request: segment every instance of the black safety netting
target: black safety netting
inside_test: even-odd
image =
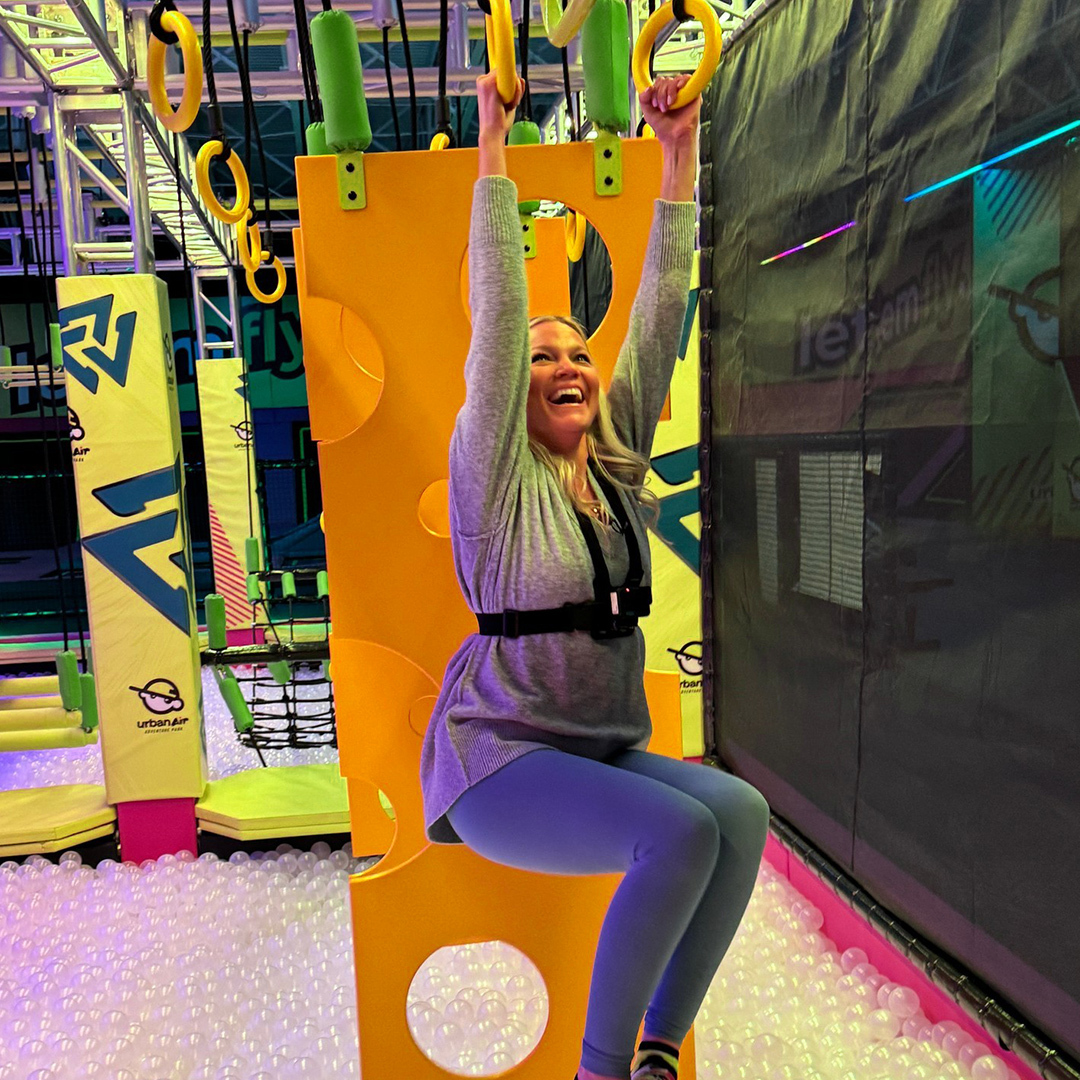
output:
[[[789,0],[726,55],[709,95],[702,188],[703,295],[710,296],[703,343],[712,421],[706,530],[712,558],[712,713],[721,757],[762,789],[773,806],[895,912],[997,989],[1066,1048],[1080,1053],[1080,662],[1080,5],[1062,0],[817,0]]]

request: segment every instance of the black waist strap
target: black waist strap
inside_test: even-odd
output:
[[[500,613],[476,613],[480,634],[487,636],[502,636],[514,638],[533,634],[584,631],[599,639],[628,636],[637,625],[638,619],[649,614],[651,605],[651,589],[646,587],[612,589],[608,604],[594,601],[576,604],[567,604],[559,608],[522,611],[507,609]]]
[[[650,614],[651,588],[640,584],[643,577],[643,564],[637,538],[619,492],[590,459],[587,466],[609,501],[628,549],[629,570],[626,581],[620,588],[612,586],[604,557],[593,524],[587,516],[575,509],[575,514],[594,568],[594,601],[567,605],[560,608],[520,611],[512,609],[499,613],[477,613],[480,635],[516,637],[533,634],[584,631],[599,639],[627,636],[633,633],[639,618]]]

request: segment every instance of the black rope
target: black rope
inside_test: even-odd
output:
[[[576,141],[578,137],[578,133],[575,121],[567,52],[565,46],[561,51],[564,92],[569,123],[569,138],[571,142]]]
[[[389,39],[389,27],[382,27],[382,36],[383,54],[385,74],[394,132],[396,150],[402,151],[402,144],[400,126],[396,109],[396,104],[390,60]]]
[[[403,0],[396,0],[396,4],[405,58],[409,89],[411,126],[412,132],[412,150],[418,149],[418,107],[416,94],[415,79],[404,9]]]
[[[332,7],[331,0],[322,0],[322,6],[324,11],[331,11]]]
[[[174,0],[159,0],[154,6],[149,16],[148,25],[150,33],[159,40],[167,45],[177,45],[180,39],[176,33],[164,30],[161,25],[161,18],[165,11],[176,11]]]
[[[312,121],[319,121],[323,119],[321,104],[318,97],[317,76],[310,36],[305,0],[293,0],[294,14],[297,30],[298,48],[305,91],[305,98]]]
[[[68,605],[65,571],[62,566],[53,503],[53,468],[40,367],[37,361],[36,348],[32,346],[31,363],[33,367],[38,413],[42,431],[42,453],[45,475],[46,516],[53,549],[54,564],[58,589],[64,651],[69,648]],[[36,262],[44,291],[44,311],[47,324],[51,305],[45,271],[44,249],[38,233],[36,189],[31,151],[33,142],[29,118],[24,120],[24,138],[27,155],[28,186]],[[15,168],[13,137],[9,137],[9,148],[16,188],[16,200],[19,207],[20,233],[25,245],[25,229],[22,223],[21,188]],[[50,346],[46,353],[50,388],[55,389]],[[24,278],[29,274],[28,260],[24,260]],[[32,314],[27,301],[28,324]],[[45,227],[42,219],[41,230]],[[10,126],[10,109],[8,115]]]
[[[190,270],[190,263],[186,247],[185,217],[181,186],[179,162],[180,152],[178,135],[173,132],[174,175],[175,173],[180,230],[180,245],[185,284],[185,296],[188,318],[188,324],[192,342],[191,349],[192,366],[194,370],[196,336],[197,336],[194,308],[193,288]],[[198,396],[196,394],[196,411],[199,412]],[[198,429],[201,431],[201,422]]]
[[[50,382],[53,430],[58,455],[64,516],[68,523],[78,520],[72,504],[72,492],[74,488],[74,461],[70,449],[70,429],[66,421],[66,390],[65,395],[65,423],[58,423],[58,403],[52,378],[52,368],[50,365]],[[54,213],[53,185],[48,182],[46,140],[43,132],[40,136],[41,148],[41,158],[45,174],[48,215],[49,258],[54,284],[58,275],[56,235],[57,224]],[[72,535],[70,529],[65,543],[68,571],[71,575],[73,592],[75,590],[75,561]],[[75,623],[79,641],[80,655],[86,667],[86,649],[82,619],[75,613]],[[55,181],[55,146],[53,180]],[[54,304],[54,310],[58,313],[58,304]]]
[[[269,178],[261,131],[256,115],[248,65],[248,34],[245,30],[243,48],[241,46],[236,17],[234,0],[227,0],[227,11],[242,96],[245,121],[245,155],[250,159],[250,130],[254,130],[256,144],[258,149],[264,196],[264,223],[266,227],[266,249],[273,259],[273,236],[270,218]]]

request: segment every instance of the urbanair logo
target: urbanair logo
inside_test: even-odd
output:
[[[120,314],[113,324],[112,313],[115,297],[111,294],[60,308],[58,315],[61,326],[61,340],[65,372],[93,394],[98,392],[101,372],[122,388],[126,385],[138,312],[133,311]],[[88,328],[92,335],[92,343],[86,342]],[[113,342],[111,353],[106,349],[111,338]]]
[[[178,730],[188,723],[189,718],[185,716],[172,716],[168,714],[182,711],[184,704],[176,684],[169,679],[156,678],[150,680],[142,687],[132,686],[128,688],[136,693],[145,708],[155,716],[138,721],[136,726],[140,729],[153,731]]]
[[[85,437],[85,433],[78,416],[72,408],[67,407],[67,417],[69,425],[69,437],[72,444],[72,456],[76,461],[87,455],[90,451],[90,447],[75,445],[82,442]]]
[[[695,640],[687,643],[679,649],[668,648],[667,651],[673,654],[682,674],[689,678],[680,678],[680,689],[698,689],[701,685],[701,678],[703,671],[702,642]]]
[[[116,517],[136,519],[83,539],[83,548],[184,634],[190,633],[191,569],[187,560],[188,541],[180,526],[181,459],[178,454],[173,465],[94,489],[93,496]],[[171,553],[155,553],[154,562],[166,560],[183,572],[183,585],[172,585],[138,553],[167,541],[173,541]],[[150,504],[167,499],[168,507],[148,516],[143,516]]]
[[[253,433],[252,425],[249,421],[245,420],[235,425],[230,425],[240,442],[236,445],[241,446],[246,445],[252,439]]]

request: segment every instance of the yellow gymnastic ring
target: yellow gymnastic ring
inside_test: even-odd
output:
[[[680,108],[691,102],[705,89],[715,72],[721,56],[722,38],[719,21],[712,7],[703,0],[684,0],[687,13],[700,21],[705,35],[704,49],[702,59],[692,76],[679,92],[673,104],[674,109]],[[635,85],[639,93],[650,87],[649,60],[653,46],[660,31],[673,16],[671,0],[667,1],[648,20],[640,32],[634,47],[632,62],[632,72]]]
[[[256,223],[251,223],[251,213],[248,209],[246,218],[234,225],[239,258],[242,267],[248,271],[254,271],[270,256],[262,249],[260,229]]]
[[[517,92],[517,82],[516,59],[514,47],[514,29],[508,0],[490,0],[491,15],[485,17],[485,29],[490,60],[490,66],[497,76],[497,86],[500,96],[504,103],[512,102]]]
[[[576,263],[581,259],[584,249],[586,234],[586,218],[577,211],[569,211],[564,219],[564,225],[567,256],[570,261]]]
[[[643,126],[641,138],[646,139],[656,139],[656,134],[652,127],[647,122]]]
[[[209,176],[210,165],[213,158],[220,155],[224,148],[221,140],[213,139],[204,144],[199,150],[196,160],[196,177],[198,189],[212,214],[223,223],[233,225],[245,219],[248,212],[250,197],[250,187],[245,168],[237,153],[231,152],[226,161],[237,187],[235,204],[227,210],[220,202],[213,191]]]
[[[560,0],[542,0],[541,6],[546,35],[553,47],[564,48],[580,30],[584,22],[595,4],[595,0],[570,0],[564,11]]]
[[[286,285],[286,272],[279,258],[275,257],[270,265],[277,275],[277,283],[273,292],[268,294],[261,291],[256,283],[254,271],[246,268],[246,279],[249,292],[255,299],[264,304],[271,304],[277,302],[284,293]]]
[[[199,110],[204,70],[201,51],[197,37],[190,21],[180,11],[168,10],[161,14],[161,26],[164,31],[176,34],[184,62],[184,91],[178,108],[174,111],[169,101],[165,81],[166,44],[151,33],[148,44],[147,69],[148,90],[154,112],[168,130],[178,133],[185,131],[193,122]]]
[[[443,132],[437,132],[431,140],[429,150],[441,150],[445,149],[449,146],[450,142],[449,136]]]

